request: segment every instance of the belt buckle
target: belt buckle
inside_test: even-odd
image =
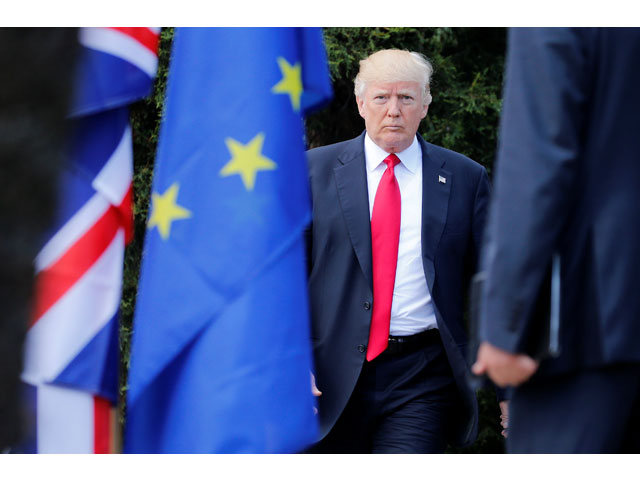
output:
[[[392,338],[391,335],[388,339],[388,344],[387,349],[386,349],[388,353],[398,353],[402,351],[403,344],[405,343],[404,339],[400,338]]]

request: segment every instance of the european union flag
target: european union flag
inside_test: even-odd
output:
[[[320,29],[297,28],[176,29],[168,88],[165,120],[161,132],[135,318],[129,382],[125,451],[135,453],[282,453],[299,451],[315,440],[317,431],[310,388],[311,354],[302,231],[311,218],[301,115],[330,97],[331,89]]]

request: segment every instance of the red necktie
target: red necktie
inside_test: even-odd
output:
[[[372,248],[373,284],[373,307],[368,346],[366,358],[370,362],[387,348],[389,332],[390,318],[397,263],[401,213],[401,199],[400,192],[393,168],[401,161],[395,154],[390,154],[384,161],[388,165],[380,181],[375,197],[371,221]]]

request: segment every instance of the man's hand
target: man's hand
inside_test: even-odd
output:
[[[486,342],[482,342],[478,351],[477,359],[472,368],[473,373],[477,375],[487,374],[495,384],[501,387],[512,386],[517,386],[529,379],[534,374],[538,367],[538,362],[526,355],[522,354],[514,354],[498,348]]]
[[[322,395],[322,392],[317,388],[314,375],[311,372],[311,391],[313,395],[313,396],[318,397]],[[314,413],[317,414],[318,412],[317,408],[315,406],[314,408]]]
[[[499,405],[501,413],[500,417],[501,421],[501,425],[503,429],[501,433],[504,438],[507,438],[508,434],[509,412],[509,402],[506,400],[499,402]]]

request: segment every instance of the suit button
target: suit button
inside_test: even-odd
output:
[[[365,310],[370,310],[371,306],[369,302],[364,302],[363,306]]]
[[[362,344],[360,345],[358,345],[357,348],[360,353],[364,353],[366,349],[364,344],[363,346]]]

